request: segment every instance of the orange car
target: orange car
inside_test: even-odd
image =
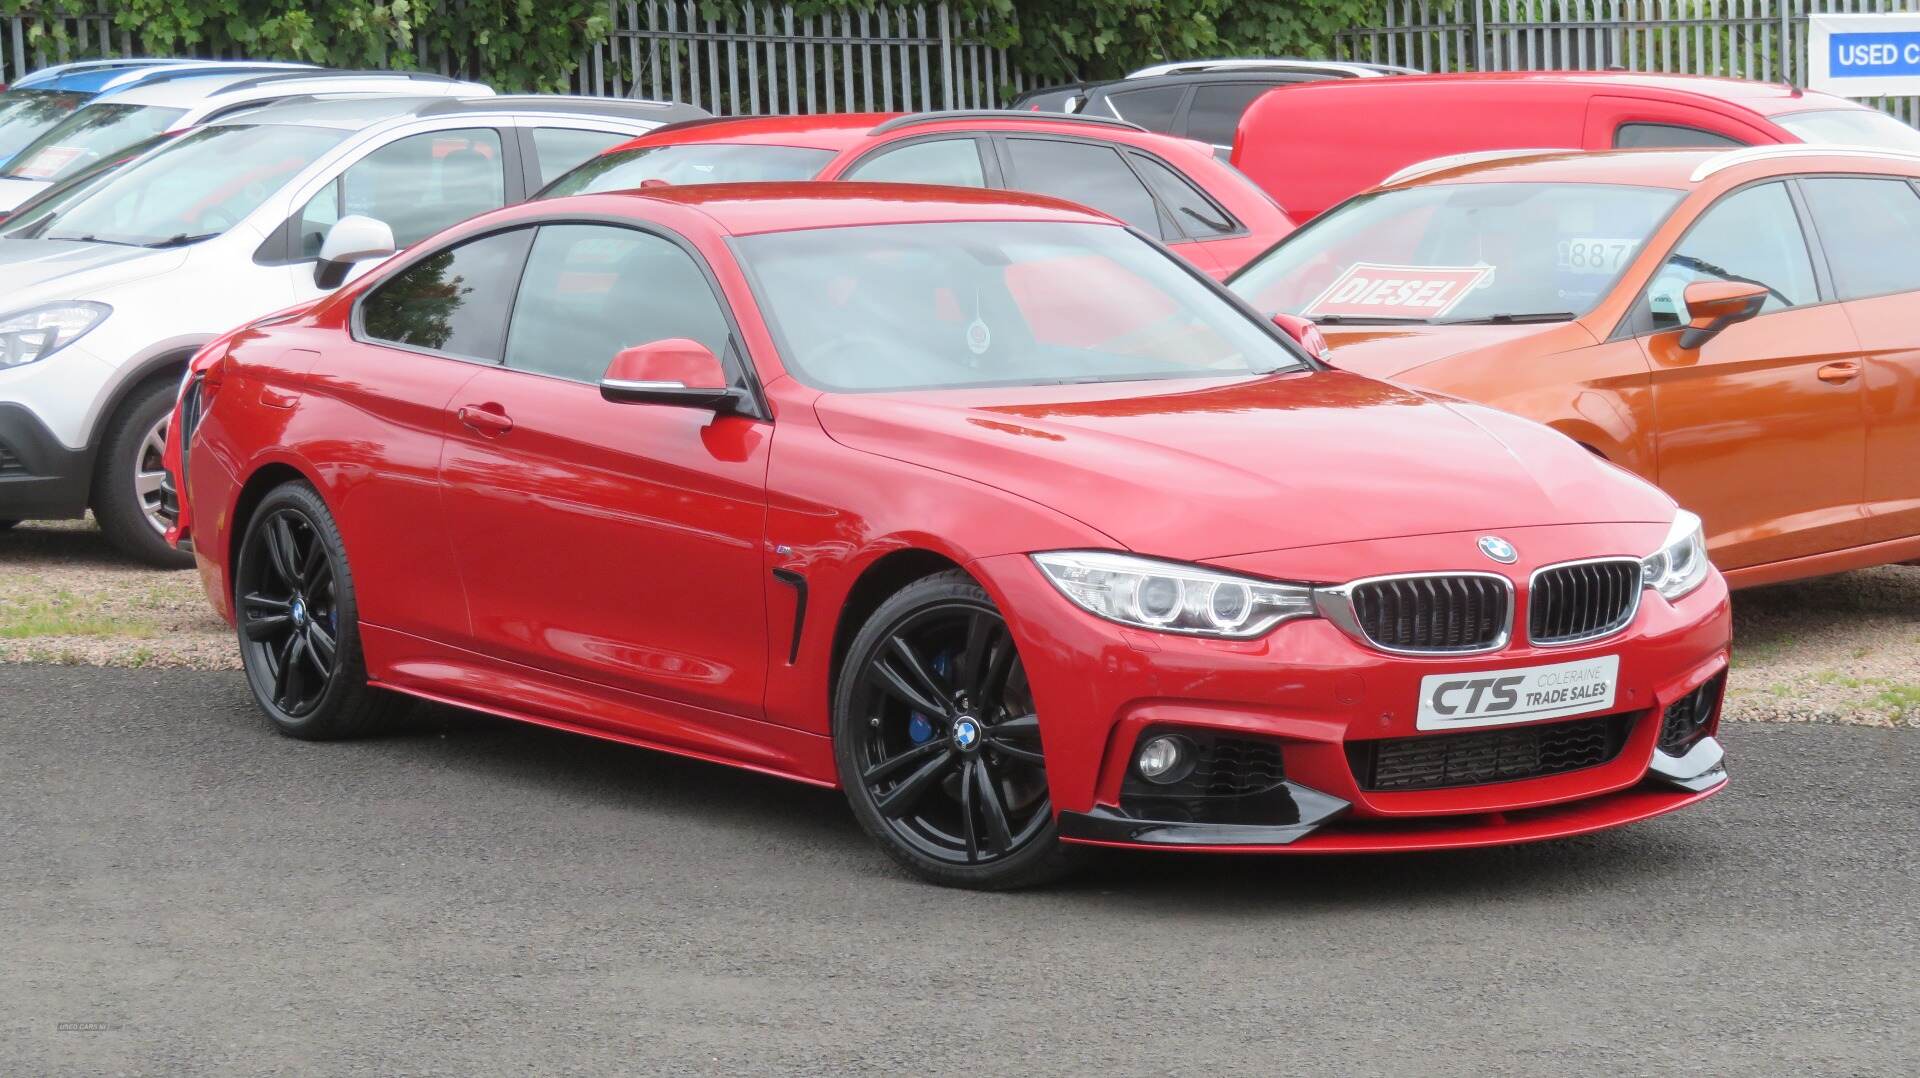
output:
[[[1337,366],[1492,404],[1550,424],[1602,456],[1656,482],[1704,519],[1713,560],[1738,587],[1920,558],[1920,153],[1785,144],[1729,151],[1514,152],[1464,155],[1418,165],[1326,213],[1261,256],[1230,281],[1233,290],[1301,335],[1307,320],[1321,328]]]

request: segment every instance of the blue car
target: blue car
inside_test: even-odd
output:
[[[11,160],[19,151],[90,100],[104,92],[123,89],[166,77],[168,72],[207,67],[237,71],[258,70],[262,72],[313,66],[293,63],[118,58],[75,62],[38,70],[20,78],[0,95],[0,166]]]

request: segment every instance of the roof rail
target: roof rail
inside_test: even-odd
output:
[[[1275,58],[1221,58],[1168,62],[1139,69],[1128,74],[1126,79],[1147,78],[1167,75],[1216,71],[1249,70],[1315,71],[1335,72],[1352,77],[1380,77],[1387,74],[1416,74],[1415,70],[1391,65],[1285,57]]]
[[[435,73],[411,71],[311,68],[307,69],[270,72],[229,84],[217,90],[215,96],[246,91],[286,81],[349,78],[389,78],[411,82],[453,83],[464,81]]]
[[[13,81],[12,86],[18,88],[30,87],[37,84],[55,80],[64,76],[87,71],[98,71],[122,68],[141,68],[183,63],[187,61],[165,60],[149,60],[130,58],[113,58],[75,61],[39,68]]]
[[[1377,186],[1386,187],[1456,167],[1523,157],[1574,152],[1578,149],[1563,147],[1539,147],[1473,151],[1437,157],[1406,166],[1381,181]]]
[[[451,113],[506,112],[564,113],[655,121],[662,123],[711,118],[706,110],[677,102],[605,97],[535,94],[440,99],[427,103],[416,115],[427,116]]]
[[[954,120],[980,120],[1057,123],[1079,123],[1115,127],[1144,132],[1146,128],[1126,120],[1093,115],[1012,110],[956,110],[907,114],[884,121],[869,130],[868,135],[876,135],[908,127]]]
[[[264,61],[257,63],[220,63],[210,62],[183,65],[134,69],[115,77],[102,92],[146,87],[185,79],[213,77],[223,75],[243,75],[252,72],[261,72],[263,78],[282,76],[293,77],[311,77],[328,69],[307,65]]]
[[[1691,182],[1699,182],[1721,171],[1750,162],[1803,156],[1852,157],[1920,163],[1920,152],[1908,151],[1878,147],[1836,144],[1790,143],[1747,147],[1718,153],[1699,164],[1689,177]]]

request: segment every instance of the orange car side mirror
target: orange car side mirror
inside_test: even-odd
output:
[[[1689,283],[1683,291],[1683,300],[1691,320],[1677,342],[1682,349],[1695,350],[1729,326],[1752,318],[1759,314],[1769,294],[1768,289],[1761,285],[1743,282],[1702,282]]]

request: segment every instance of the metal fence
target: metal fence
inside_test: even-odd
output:
[[[608,40],[589,51],[575,80],[580,93],[672,99],[706,108],[719,115],[986,108],[1000,107],[1028,83],[1009,63],[1005,49],[985,44],[992,28],[983,18],[962,18],[944,4],[885,6],[818,16],[797,16],[791,5],[746,4],[725,21],[703,18],[697,3],[613,2],[608,5],[613,27]]]
[[[1416,66],[1428,70],[1546,70],[1623,68],[1631,70],[1717,75],[1804,85],[1809,14],[1920,11],[1920,0],[1451,0],[1386,0],[1377,25],[1338,32],[1333,46],[1340,58]],[[1920,97],[1885,98],[1873,103],[1910,123],[1920,119]]]
[[[571,80],[577,93],[670,99],[698,105],[720,115],[852,111],[898,111],[1001,107],[1030,82],[1009,63],[1006,50],[989,44],[994,26],[982,17],[961,17],[944,3],[880,6],[825,15],[797,16],[793,5],[754,3],[728,8],[728,18],[704,18],[699,3],[608,0],[609,38],[585,50]],[[135,53],[131,34],[114,28],[105,7],[98,14],[14,16],[5,20],[0,50],[0,83],[39,68],[77,58]],[[485,80],[486,73],[459,70],[422,41],[413,51],[419,67]],[[460,0],[442,0],[442,17],[459,18]]]

